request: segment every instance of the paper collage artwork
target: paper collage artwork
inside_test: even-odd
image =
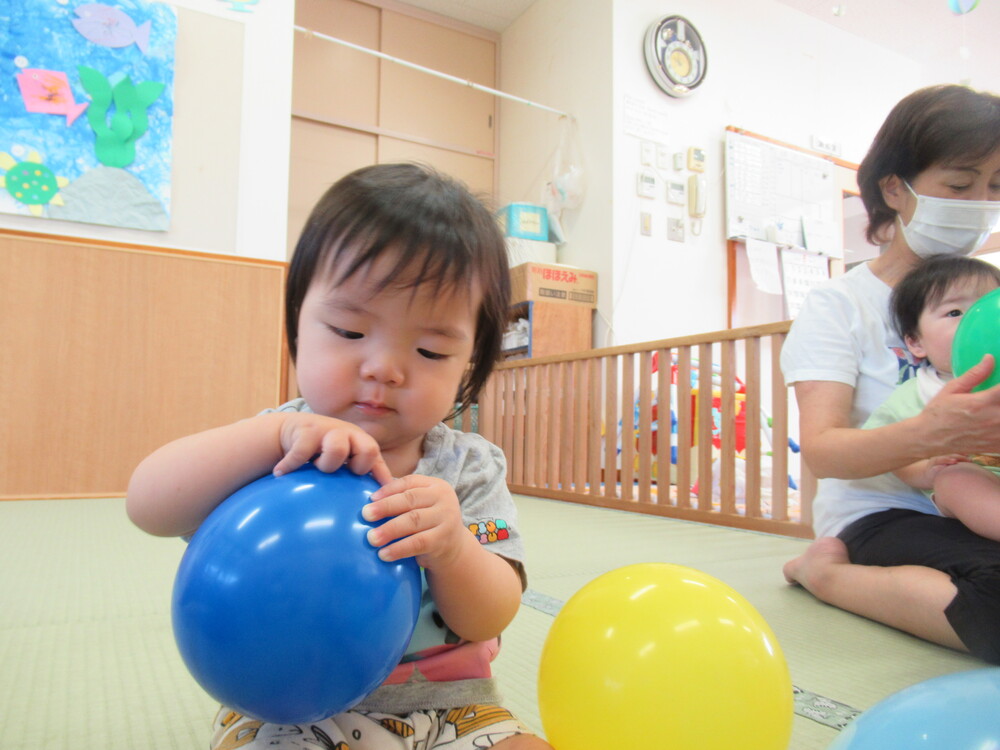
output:
[[[169,229],[173,104],[174,49],[177,31],[176,11],[168,5],[144,0],[120,0],[106,4],[65,0],[21,0],[0,11],[0,198],[0,212],[43,218],[161,231]]]

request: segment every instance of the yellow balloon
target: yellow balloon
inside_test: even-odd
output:
[[[616,747],[643,750],[786,750],[790,739],[793,709],[792,686],[785,658],[769,625],[743,597],[721,581],[694,569],[662,562],[627,566],[602,575],[579,590],[557,614],[543,647],[538,678],[539,709],[546,736],[556,750],[608,750]]]

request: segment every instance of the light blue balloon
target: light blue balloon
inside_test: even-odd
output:
[[[895,693],[866,711],[850,723],[830,746],[828,750],[1000,750],[1000,668],[986,668],[942,676],[922,682]]]
[[[949,7],[954,14],[965,14],[970,12],[977,7],[979,0],[948,0]]]
[[[172,615],[174,633],[181,656],[193,677],[215,700],[252,717],[279,724],[301,724],[319,720],[348,709],[374,690],[400,661],[414,629],[421,596],[421,574],[414,558],[384,563],[365,537],[372,525],[361,517],[361,510],[380,485],[370,476],[356,476],[345,468],[327,474],[309,464],[280,478],[269,475],[250,483],[222,502],[194,534],[179,566],[173,590]]]

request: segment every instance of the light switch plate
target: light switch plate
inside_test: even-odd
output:
[[[681,242],[685,242],[685,234],[684,219],[670,218],[668,220],[668,239],[672,241]]]
[[[670,168],[672,159],[672,155],[668,147],[661,144],[657,144],[656,149],[656,165],[658,169],[665,170]]]
[[[640,145],[640,163],[644,166],[653,166],[655,160],[656,146],[653,142],[643,140]]]

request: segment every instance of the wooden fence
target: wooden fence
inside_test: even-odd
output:
[[[503,449],[508,461],[508,481],[511,492],[807,538],[811,537],[811,502],[816,482],[797,458],[797,446],[789,437],[790,392],[784,385],[778,359],[789,322],[527,360],[501,363],[480,398],[478,431]],[[709,382],[711,398],[704,397]]]

